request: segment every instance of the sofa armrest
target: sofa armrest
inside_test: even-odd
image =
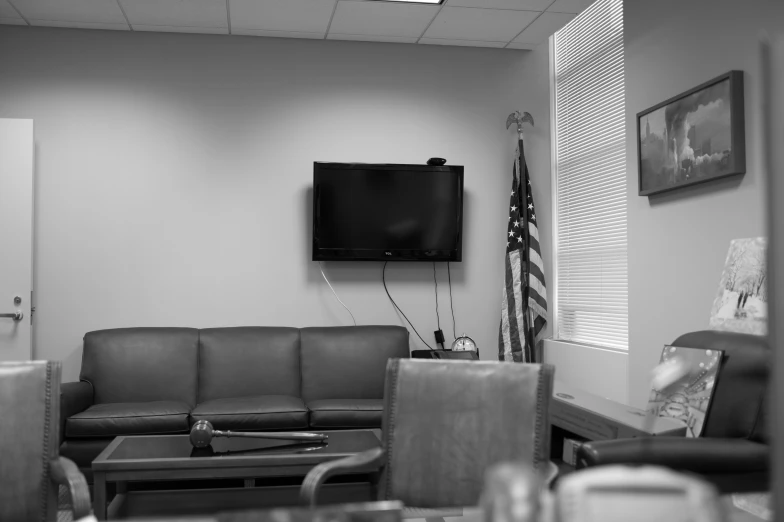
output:
[[[749,473],[767,471],[769,467],[769,446],[744,439],[725,439],[670,437],[649,437],[586,442],[578,449],[577,460],[577,468],[610,464],[644,464],[661,465],[677,470],[706,474],[723,473]]]
[[[65,428],[66,421],[69,417],[85,410],[93,404],[94,396],[94,392],[92,384],[87,381],[62,383],[60,387],[60,443],[64,442]]]
[[[319,489],[328,478],[334,475],[345,472],[377,471],[384,464],[385,454],[383,448],[376,448],[348,457],[319,464],[308,473],[303,482],[300,492],[300,502],[313,508],[316,504],[316,499]]]
[[[50,461],[50,473],[51,479],[55,484],[67,486],[71,499],[74,520],[82,518],[91,514],[91,504],[88,486],[85,478],[74,462],[64,457],[59,457],[58,459]]]

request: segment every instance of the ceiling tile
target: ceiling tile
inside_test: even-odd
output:
[[[119,30],[129,31],[130,27],[125,23],[108,23],[76,22],[64,21],[42,20],[29,19],[31,26],[54,27],[92,29]]]
[[[235,35],[256,36],[269,37],[295,38],[312,39],[324,39],[324,33],[322,32],[315,33],[307,32],[281,31],[260,30],[248,29],[238,29],[232,28],[232,34]]]
[[[116,1],[100,0],[24,0],[13,3],[27,20],[71,22],[81,22],[111,24],[127,24],[119,6]]]
[[[325,33],[336,4],[336,0],[229,0],[232,32],[234,28],[296,32]]]
[[[507,42],[511,40],[540,13],[532,11],[498,10],[456,7],[443,7],[424,35],[428,38],[453,39],[465,40]]]
[[[27,25],[27,23],[21,18],[0,17],[0,25]]]
[[[437,45],[454,46],[486,47],[501,48],[505,46],[505,42],[476,41],[468,40],[442,39],[426,38],[419,38],[419,44]]]
[[[593,3],[594,0],[556,0],[547,10],[552,12],[571,13],[575,14],[581,12],[586,8]]]
[[[5,0],[0,0],[0,18],[14,18],[21,19],[17,11]]]
[[[227,21],[226,0],[119,0],[129,21],[136,30],[136,25],[149,25],[212,28],[228,27]]]
[[[210,34],[228,34],[228,27],[192,27],[176,26],[154,25],[133,24],[134,31],[162,32],[183,33]]]
[[[420,37],[440,8],[436,6],[381,2],[368,2],[346,1],[339,1],[330,28],[330,33],[365,35],[416,37]]]
[[[513,40],[517,43],[536,44],[544,42],[554,33],[561,28],[572,19],[574,18],[575,14],[545,12],[525,29],[518,37]]]
[[[531,44],[530,44],[511,42],[505,48],[512,49],[532,50],[538,46]]]
[[[453,7],[470,7],[494,9],[528,10],[535,11],[544,11],[552,2],[552,0],[447,0],[445,5]]]
[[[383,36],[373,35],[356,35],[346,34],[330,33],[326,39],[335,40],[365,41],[376,42],[403,43],[413,44],[417,42],[418,38],[416,37]]]

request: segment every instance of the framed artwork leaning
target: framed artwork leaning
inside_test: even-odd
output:
[[[655,416],[672,418],[682,421],[687,428],[686,437],[697,437],[701,435],[706,415],[709,409],[717,376],[722,360],[723,352],[718,350],[709,350],[698,348],[667,346],[663,349],[659,365],[676,364],[683,364],[688,370],[687,374],[675,385],[664,390],[651,389],[646,410]]]
[[[729,176],[745,174],[746,169],[743,71],[731,71],[637,114],[638,172],[639,196],[648,196]]]
[[[766,237],[736,239],[731,241],[719,285],[718,291],[713,303],[709,323],[711,329],[753,334],[763,336],[767,334],[768,307],[767,280],[767,242]]]

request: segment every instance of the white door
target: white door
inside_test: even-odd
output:
[[[0,119],[0,361],[15,361],[32,359],[31,310],[33,235],[33,165],[34,149],[32,120],[14,119]]]

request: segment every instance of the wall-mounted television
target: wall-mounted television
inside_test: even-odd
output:
[[[462,239],[463,167],[396,164],[327,163],[314,162],[312,260],[317,261],[352,260],[375,261],[461,261]]]

